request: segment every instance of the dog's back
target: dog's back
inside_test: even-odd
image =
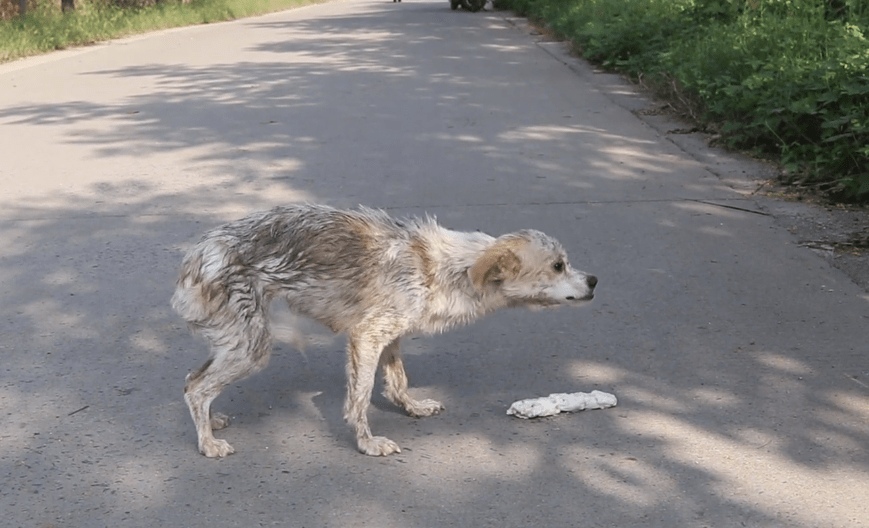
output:
[[[285,299],[293,311],[317,320],[339,333],[362,320],[366,312],[375,306],[410,312],[420,309],[418,299],[424,299],[418,257],[406,250],[415,243],[406,225],[375,210],[341,211],[322,206],[306,205],[276,208],[209,231],[185,257],[172,304],[179,314],[195,328],[214,320],[230,301],[229,292],[239,283],[249,286],[256,297],[244,300],[254,303],[268,303],[274,295]]]

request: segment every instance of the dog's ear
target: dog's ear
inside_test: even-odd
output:
[[[521,268],[521,261],[514,251],[521,242],[510,239],[505,240],[498,240],[483,253],[468,271],[469,277],[477,290],[483,290],[488,283],[499,283],[508,278],[514,278],[518,275]]]

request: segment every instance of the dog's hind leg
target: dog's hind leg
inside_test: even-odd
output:
[[[228,442],[214,438],[212,431],[215,429],[210,408],[211,403],[226,385],[214,384],[214,373],[211,369],[214,360],[210,359],[197,372],[189,374],[186,379],[184,395],[197,431],[199,452],[209,457],[222,457],[235,452]],[[225,427],[228,423],[228,417],[222,414],[217,416],[220,426]]]
[[[384,377],[385,386],[384,395],[393,403],[405,409],[410,416],[417,417],[424,417],[440,413],[444,408],[440,402],[428,399],[418,401],[413,399],[408,392],[408,381],[401,356],[400,345],[400,339],[396,338],[384,349],[380,361]]]
[[[373,333],[349,335],[347,349],[348,353],[347,372],[348,382],[344,413],[345,420],[354,428],[358,448],[362,453],[372,456],[384,456],[401,451],[398,445],[388,438],[373,436],[370,430],[367,417],[367,413],[373,388],[380,355],[385,345]]]
[[[186,401],[197,430],[199,451],[208,457],[224,457],[234,452],[233,447],[224,440],[214,438],[213,431],[229,425],[229,417],[223,414],[211,412],[211,404],[226,386],[250,375],[264,368],[268,361],[272,345],[267,319],[261,305],[249,311],[243,310],[244,315],[239,315],[227,326],[208,329],[202,332],[212,344],[212,356],[198,371],[187,376],[184,392]]]

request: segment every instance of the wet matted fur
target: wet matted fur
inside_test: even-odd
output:
[[[481,232],[457,232],[439,226],[433,218],[397,220],[380,211],[364,208],[345,212],[320,205],[292,205],[254,214],[210,231],[186,254],[171,304],[193,330],[204,336],[211,345],[211,356],[199,370],[187,376],[184,392],[198,435],[199,450],[208,457],[223,457],[235,451],[225,440],[214,438],[212,431],[229,425],[228,416],[210,411],[211,403],[227,385],[261,370],[267,363],[273,345],[267,312],[272,299],[283,299],[294,313],[314,319],[347,337],[347,389],[344,417],[354,430],[359,451],[369,455],[387,455],[401,450],[396,443],[384,437],[373,436],[368,426],[367,411],[378,365],[382,368],[387,398],[413,416],[427,416],[441,412],[443,406],[435,400],[416,401],[408,394],[408,383],[400,353],[399,338],[411,333],[437,333],[505,307],[543,307],[584,304],[592,299],[597,278],[571,268],[559,242],[538,231],[524,230],[495,238]]]

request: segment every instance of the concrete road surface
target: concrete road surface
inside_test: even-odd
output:
[[[0,525],[12,527],[487,527],[857,527],[869,524],[869,296],[776,224],[767,205],[750,195],[751,180],[725,158],[692,156],[630,112],[649,104],[616,78],[595,73],[499,12],[452,12],[447,1],[350,0],[233,22],[158,33],[0,65]],[[206,229],[252,211],[297,201],[381,207],[398,216],[433,213],[448,227],[497,233],[536,227],[562,240],[577,267],[600,277],[596,301],[586,309],[543,312],[508,311],[448,334],[406,341],[407,365],[416,395],[443,400],[447,413],[427,419],[408,418],[377,395],[370,414],[373,430],[400,443],[403,453],[381,459],[360,455],[342,418],[344,342],[313,328],[303,351],[280,342],[269,370],[229,388],[214,405],[235,418],[232,426],[216,435],[233,443],[238,453],[218,461],[199,456],[182,392],[184,376],[205,361],[205,343],[192,337],[167,304],[183,253]],[[596,389],[618,395],[618,407],[526,421],[504,414],[517,399]]]

